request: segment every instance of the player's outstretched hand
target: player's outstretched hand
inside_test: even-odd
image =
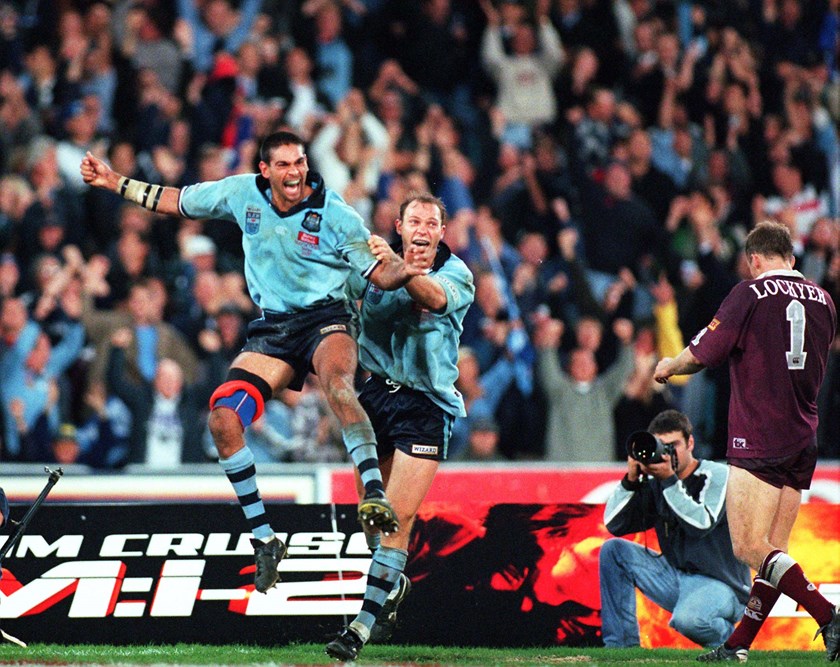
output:
[[[404,258],[406,263],[412,267],[419,269],[422,274],[431,267],[434,261],[437,249],[431,245],[420,245],[410,244],[404,251]]]
[[[368,240],[368,245],[375,258],[381,262],[391,262],[398,261],[400,258],[391,248],[385,239],[376,235],[372,235]]]
[[[85,183],[97,187],[110,188],[116,185],[118,177],[105,162],[97,158],[88,150],[80,165],[80,172]]]

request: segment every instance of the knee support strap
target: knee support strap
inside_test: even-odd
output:
[[[257,375],[241,369],[235,368],[229,371],[227,380],[215,390],[210,399],[210,411],[218,407],[225,407],[234,411],[242,424],[244,429],[263,415],[265,401],[270,400],[272,393],[271,388],[266,381]]]

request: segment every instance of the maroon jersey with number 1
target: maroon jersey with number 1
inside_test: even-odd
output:
[[[823,379],[830,346],[835,336],[837,323],[835,306],[828,293],[797,271],[775,270],[736,285],[724,300],[712,321],[691,340],[690,350],[704,366],[714,367],[729,359],[731,386],[729,412],[727,457],[732,458],[773,458],[793,455],[813,442],[818,422],[816,398]]]

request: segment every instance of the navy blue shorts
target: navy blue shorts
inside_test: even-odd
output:
[[[289,314],[284,314],[264,311],[262,318],[250,322],[247,328],[247,341],[241,350],[261,354],[285,361],[294,368],[295,374],[288,388],[296,391],[300,391],[308,373],[315,373],[312,361],[316,348],[325,337],[334,333],[346,333],[356,341],[358,334],[355,312],[350,304],[342,301]]]
[[[436,404],[423,392],[392,383],[374,374],[364,385],[359,396],[359,401],[369,416],[377,439],[377,451],[380,459],[390,457],[396,448],[412,457],[435,460],[446,460],[448,452],[448,444],[454,418]]]
[[[776,488],[788,487],[799,490],[809,490],[816,465],[818,449],[815,439],[810,445],[791,456],[765,459],[733,458],[727,459],[730,465],[746,470],[759,479]]]

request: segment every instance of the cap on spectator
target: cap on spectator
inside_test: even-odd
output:
[[[185,259],[191,259],[198,256],[209,255],[215,255],[216,251],[216,247],[214,243],[209,237],[202,235],[194,235],[189,237],[185,243],[184,252]]]
[[[16,268],[18,265],[17,261],[13,253],[9,252],[5,252],[0,255],[0,265],[5,265],[9,264],[14,265]]]
[[[480,417],[470,422],[470,432],[489,432],[498,433],[499,430],[498,425],[494,419],[486,417]]]
[[[60,425],[56,435],[56,440],[77,440],[77,430],[75,426],[71,423],[64,423]]]

